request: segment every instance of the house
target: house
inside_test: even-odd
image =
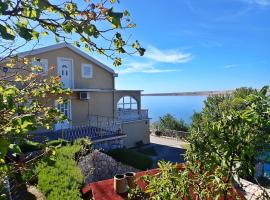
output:
[[[76,136],[80,133],[84,133],[84,136],[93,136],[93,131],[96,136],[103,133],[107,137],[97,137],[103,141],[110,140],[116,137],[122,140],[122,145],[128,148],[133,147],[139,142],[145,144],[149,143],[149,125],[148,110],[141,109],[141,90],[115,90],[115,79],[118,76],[113,69],[109,67],[70,44],[64,43],[58,44],[21,53],[18,54],[19,57],[38,58],[38,61],[34,60],[32,64],[44,67],[41,75],[46,76],[59,75],[64,86],[71,89],[72,93],[66,104],[57,105],[60,111],[66,115],[70,120],[62,123],[56,124],[52,132],[59,132]],[[51,66],[55,66],[52,70],[48,70]],[[117,135],[119,132],[122,134]]]

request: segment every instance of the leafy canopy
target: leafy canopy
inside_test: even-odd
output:
[[[143,56],[145,49],[140,46],[139,41],[130,42],[122,37],[120,30],[134,28],[136,25],[130,20],[130,13],[126,10],[119,12],[115,10],[114,6],[119,1],[111,0],[112,1],[104,0],[96,1],[82,0],[77,3],[70,1],[64,1],[60,4],[55,1],[43,0],[16,0],[14,1],[6,0],[0,2],[0,29],[1,43],[0,47],[6,51],[13,52],[14,46],[6,46],[5,42],[9,41],[13,42],[20,38],[26,42],[34,40],[38,41],[42,37],[51,36],[55,37],[56,42],[62,41],[71,42],[78,47],[82,46],[89,51],[94,51],[113,59],[115,66],[121,65],[122,61],[120,57],[115,55],[115,53],[122,54],[131,54],[138,53]],[[17,45],[15,49],[20,46]]]
[[[195,115],[195,120],[192,125],[190,138],[191,148],[188,154],[188,160],[199,161],[210,170],[220,165],[226,173],[226,177],[230,178],[234,175],[248,177],[253,177],[254,175],[255,165],[262,157],[265,153],[269,152],[270,134],[270,97],[267,93],[269,87],[263,87],[260,91],[249,89],[251,88],[240,88],[230,95],[217,95],[208,97],[205,103],[205,106],[202,112]]]

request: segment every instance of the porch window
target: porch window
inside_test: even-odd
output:
[[[70,102],[68,101],[62,104],[58,104],[57,107],[61,113],[67,116],[68,117],[70,117]]]
[[[135,110],[139,107],[137,107],[137,102],[133,97],[129,96],[124,96],[126,97],[122,97],[118,102],[117,106],[118,110]]]

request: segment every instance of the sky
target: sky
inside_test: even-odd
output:
[[[135,56],[126,58],[120,68],[116,70],[119,74],[116,84],[118,89],[143,89],[145,93],[164,92],[176,92],[210,90],[219,90],[232,89],[243,86],[259,88],[265,85],[270,85],[270,0],[206,0],[202,1],[194,0],[172,0],[168,1],[154,0],[149,0],[141,2],[134,0],[121,0],[121,6],[129,10],[134,21],[136,22],[137,26],[132,32],[132,38],[137,38],[147,50],[144,57]]]
[[[131,33],[131,40],[138,39],[143,47],[146,48],[145,56],[124,56],[123,65],[119,67],[113,67],[112,62],[101,56],[94,54],[97,59],[111,67],[119,74],[116,80],[116,85],[117,89],[137,89],[144,90],[144,93],[167,92],[186,92],[212,90],[222,90],[233,89],[244,86],[249,87],[259,88],[265,85],[270,85],[270,0],[206,0],[202,1],[194,0],[171,0],[167,1],[155,0],[137,1],[139,0],[120,0],[120,3],[116,10],[120,10],[127,9],[131,14],[131,18],[138,25],[134,29],[124,32],[124,36],[129,37]],[[45,39],[41,41],[43,47],[54,43],[54,40]],[[77,3],[83,0],[76,0]]]

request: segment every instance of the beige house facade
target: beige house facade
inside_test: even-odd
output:
[[[118,76],[113,69],[105,65],[72,45],[64,43],[54,45],[18,54],[21,57],[27,57],[33,60],[31,64],[43,66],[42,76],[59,76],[65,88],[69,88],[73,91],[67,103],[61,105],[57,105],[61,112],[65,114],[71,120],[61,123],[55,125],[55,130],[60,130],[76,128],[85,126],[89,126],[110,131],[121,131],[123,136],[124,146],[128,148],[133,147],[137,144],[142,142],[147,145],[150,141],[149,132],[149,124],[148,111],[141,108],[141,90],[117,90],[115,87],[115,79]],[[38,58],[37,62],[34,58]]]

